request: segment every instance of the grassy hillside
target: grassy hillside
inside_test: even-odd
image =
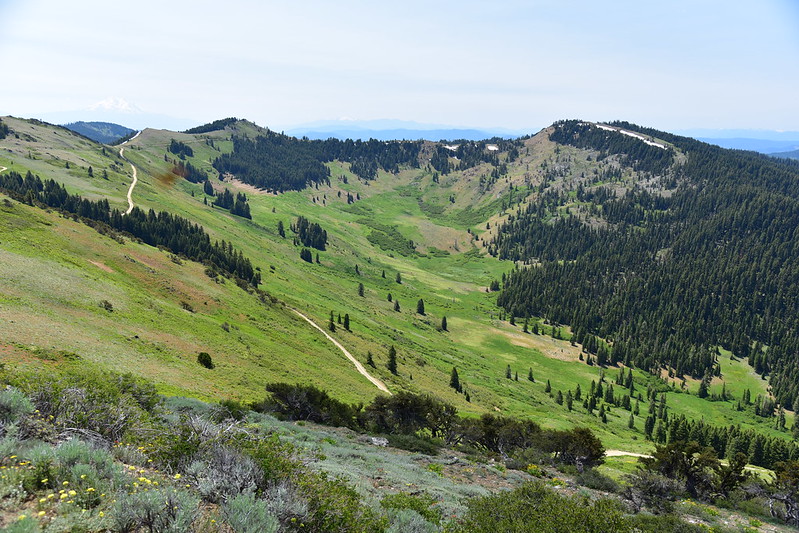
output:
[[[521,322],[511,326],[486,288],[516,265],[488,256],[483,245],[499,223],[513,215],[545,178],[564,190],[594,166],[588,151],[553,144],[544,133],[523,141],[518,156],[496,180],[488,163],[436,177],[426,162],[435,145],[425,144],[418,169],[405,169],[394,175],[381,171],[376,181],[359,181],[346,163],[330,162],[331,185],[272,195],[234,181],[219,181],[210,164],[218,154],[232,150],[231,134],[257,136],[259,127],[241,120],[224,130],[193,135],[149,129],[125,145],[125,157],[137,166],[139,181],[132,198],[138,206],[171,212],[199,223],[216,239],[232,242],[260,268],[265,290],[278,300],[265,303],[231,283],[215,283],[198,263],[173,261],[168,253],[128,240],[121,244],[79,223],[10,200],[0,206],[1,316],[7,326],[0,335],[3,360],[59,364],[76,357],[91,365],[147,376],[165,393],[189,395],[205,399],[227,397],[253,400],[263,396],[263,384],[270,381],[311,382],[347,402],[368,401],[378,392],[324,337],[287,309],[293,306],[325,328],[331,313],[350,316],[351,333],[339,325],[333,335],[364,363],[370,351],[377,367],[369,370],[393,390],[430,391],[466,413],[497,412],[534,419],[548,427],[587,425],[595,430],[608,448],[649,451],[642,429],[648,403],[643,401],[633,430],[628,428],[629,411],[613,408],[605,425],[576,402],[572,413],[544,391],[548,380],[554,394],[598,381],[601,370],[580,360],[580,346],[552,338],[550,326],[539,323],[546,335],[523,333]],[[13,133],[0,142],[0,166],[53,178],[88,198],[108,198],[113,207],[125,207],[131,167],[112,148],[94,144],[59,127],[5,118]],[[246,220],[204,203],[203,185],[190,183],[171,172],[176,155],[166,152],[172,138],[190,145],[195,154],[186,160],[209,173],[214,189],[247,193],[253,220]],[[772,422],[735,409],[735,401],[710,402],[679,391],[680,383],[667,396],[671,411],[719,425],[739,424],[789,439],[789,433],[773,430]],[[320,224],[330,236],[327,250],[319,253],[320,264],[302,262],[290,226],[300,215]],[[756,394],[767,394],[766,384],[744,362],[721,358],[727,391],[739,397],[744,387]],[[470,401],[447,386],[452,368],[456,366]],[[388,347],[398,349],[399,373],[395,377],[385,368]],[[195,362],[199,351],[209,352],[218,367],[207,371]],[[644,392],[652,377],[635,370],[637,389]],[[416,314],[417,300],[424,299],[425,315]],[[626,170],[620,184],[640,177]],[[604,373],[611,382],[619,370],[610,367]],[[286,239],[278,236],[278,221],[286,226]],[[445,315],[449,331],[439,330]],[[364,297],[358,295],[358,283],[364,284]],[[360,200],[347,204],[347,193]],[[106,300],[114,311],[100,307]],[[509,365],[513,378],[504,377]]]

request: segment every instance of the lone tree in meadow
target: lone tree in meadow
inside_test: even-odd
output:
[[[457,370],[454,366],[451,373],[450,383],[449,386],[458,392],[462,392],[462,387],[460,383],[458,374]]]
[[[402,282],[401,276],[399,272],[397,272],[396,277],[395,279],[396,283],[401,284]]]
[[[368,351],[367,354],[366,364],[372,367],[372,368],[376,368],[376,366],[371,351]]]
[[[358,288],[358,295],[362,297],[364,296],[364,287],[363,283],[359,283]]]
[[[343,320],[343,324],[344,328],[346,331],[350,331],[350,319],[348,313],[345,313]]]
[[[441,322],[441,330],[446,331],[448,331],[447,319],[446,316],[443,316]]]
[[[424,315],[425,315],[425,308],[423,299],[419,299],[417,303],[417,307],[416,310],[417,314]]]
[[[204,367],[208,369],[214,369],[214,364],[211,357],[209,353],[205,352],[200,352],[197,358],[197,362]]]
[[[334,316],[334,313],[331,309],[328,327],[331,332],[335,332],[336,328]]]
[[[386,365],[388,369],[392,374],[396,375],[398,374],[397,367],[396,348],[392,345],[389,349],[388,354],[388,361]]]
[[[396,312],[400,312],[400,304],[398,300],[394,300],[394,311]]]

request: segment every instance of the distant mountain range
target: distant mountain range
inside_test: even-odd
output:
[[[761,153],[778,155],[784,152],[799,150],[799,132],[793,131],[753,130],[742,129],[718,130],[708,129],[677,130],[677,134],[693,137],[698,140],[726,148],[756,151]]]
[[[298,138],[305,137],[312,139],[325,139],[330,138],[367,140],[371,138],[379,140],[428,140],[432,141],[461,139],[468,140],[482,140],[495,137],[506,138],[514,138],[528,134],[536,133],[538,130],[531,131],[513,130],[498,128],[477,129],[473,128],[463,128],[447,125],[418,123],[410,121],[390,120],[371,120],[361,121],[342,119],[342,120],[314,122],[290,128],[285,133]]]
[[[63,125],[64,127],[100,143],[110,144],[135,131],[135,130],[117,124],[105,122],[89,122],[79,121]]]

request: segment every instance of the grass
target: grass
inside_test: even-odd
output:
[[[628,411],[612,409],[606,426],[576,403],[572,413],[543,391],[548,379],[555,394],[580,387],[586,392],[601,370],[578,360],[579,348],[544,335],[524,334],[521,327],[499,320],[494,296],[484,289],[515,265],[487,256],[471,233],[489,236],[503,216],[499,206],[514,185],[514,198],[523,198],[541,175],[540,165],[555,158],[552,145],[534,137],[509,174],[484,191],[478,183],[485,167],[443,176],[437,185],[425,169],[410,169],[366,183],[349,173],[347,164],[331,163],[331,186],[275,195],[247,192],[253,219],[245,220],[203,203],[202,186],[168,176],[171,164],[163,160],[171,137],[191,145],[196,155],[188,160],[209,172],[215,188],[236,186],[218,181],[210,164],[219,153],[233,148],[227,131],[197,136],[148,129],[126,146],[125,155],[139,168],[139,182],[133,196],[135,204],[184,216],[204,226],[213,238],[233,242],[261,269],[265,290],[324,326],[331,312],[350,315],[351,333],[338,328],[334,336],[363,362],[371,351],[377,368],[370,370],[393,390],[430,391],[470,415],[493,412],[531,418],[549,427],[590,426],[609,448],[643,452],[652,450],[641,434],[647,405],[642,401],[634,430],[627,429]],[[308,382],[329,390],[337,398],[351,402],[369,401],[377,392],[328,341],[280,304],[265,305],[230,282],[214,284],[194,262],[174,263],[166,253],[130,241],[120,244],[80,224],[14,202],[4,207],[0,198],[0,316],[8,325],[0,337],[0,358],[36,361],[41,352],[78,354],[81,363],[135,373],[155,380],[161,392],[208,399],[226,397],[249,400],[259,399],[267,381]],[[0,165],[58,179],[72,191],[91,196],[108,196],[114,206],[125,206],[129,167],[93,181],[56,163],[68,160],[103,168],[116,160],[113,151],[52,129],[10,119],[8,125],[37,141],[9,138],[0,143]],[[668,393],[670,410],[721,425],[738,424],[776,435],[769,422],[754,420],[750,413],[736,411],[732,402],[708,402],[690,394]],[[321,265],[302,262],[289,227],[299,214],[321,224],[329,236],[328,250],[319,253]],[[755,395],[766,392],[766,384],[745,363],[720,356],[726,390],[739,398],[745,387]],[[394,244],[412,239],[417,249],[376,245],[368,238],[377,226]],[[451,368],[456,367],[472,402],[448,387]],[[399,376],[394,376],[384,367],[391,344],[398,350]],[[207,371],[195,362],[199,351],[210,353],[217,368]],[[59,149],[38,150],[37,159],[28,159],[28,148],[58,144]],[[426,316],[415,314],[417,299],[424,298]],[[562,147],[561,156],[580,157],[579,151]],[[402,308],[396,313],[387,298],[389,291]],[[449,332],[438,331],[442,316],[447,316]],[[362,197],[353,204],[346,204],[346,192]],[[508,364],[520,381],[503,377]],[[284,240],[277,233],[278,220],[287,227]],[[643,385],[649,376],[636,370],[636,380]],[[99,306],[105,299],[113,305],[111,313]],[[607,369],[606,378],[612,382],[618,370]],[[359,282],[365,286],[364,297],[356,295]],[[72,364],[57,355],[52,364]],[[720,381],[712,383],[711,392],[720,392]],[[579,160],[575,172],[590,168]],[[195,312],[185,311],[180,302],[187,302]],[[239,127],[255,135],[252,124]],[[526,380],[530,368],[536,383]]]

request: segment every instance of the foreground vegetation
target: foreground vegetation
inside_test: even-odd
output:
[[[525,460],[515,460],[484,445],[464,445],[471,469],[490,461],[495,475],[517,488],[483,497],[452,490],[459,485],[447,480],[453,465],[428,454],[383,451],[382,472],[393,478],[390,466],[404,460],[427,463],[427,468],[415,467],[418,476],[429,476],[430,484],[417,477],[412,484],[400,479],[386,479],[383,491],[364,490],[324,471],[327,452],[346,458],[340,466],[345,468],[365,445],[344,444],[349,437],[316,430],[297,434],[295,428],[233,402],[213,404],[159,397],[151,385],[130,376],[76,369],[58,373],[3,370],[0,403],[2,478],[0,482],[0,519],[7,531],[279,531],[486,531],[500,524],[509,531],[585,531],[703,531],[677,517],[675,501],[686,496],[708,501],[713,486],[716,503],[765,513],[767,503],[786,521],[796,524],[799,464],[786,465],[771,484],[747,478],[740,463],[720,467],[705,449],[697,453],[680,445],[665,448],[627,480],[627,489],[589,467],[574,476],[563,455],[548,453],[534,443],[519,444],[512,454]],[[389,435],[405,434],[410,440],[435,442],[429,430],[396,426]],[[307,448],[309,436],[317,432],[321,447]],[[407,412],[407,402],[398,402],[387,413]],[[719,516],[718,510],[700,505],[707,517]],[[557,464],[566,474],[550,473]],[[587,486],[576,493],[577,482]],[[718,530],[743,531],[744,527]]]

